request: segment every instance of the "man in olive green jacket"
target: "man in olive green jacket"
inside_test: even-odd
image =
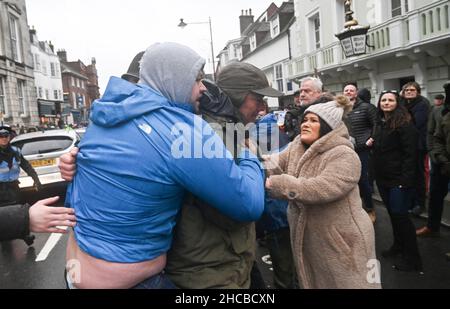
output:
[[[251,285],[250,274],[255,260],[256,238],[255,226],[253,222],[245,223],[234,221],[191,195],[184,203],[176,229],[172,248],[168,254],[166,272],[175,285],[181,288],[202,289],[206,288],[247,289]],[[224,130],[218,135],[224,137],[224,142],[231,153],[239,153],[239,143],[230,142],[230,136],[224,129],[227,124],[241,123],[246,124],[254,122],[259,112],[265,108],[263,100],[263,96],[277,97],[283,94],[270,87],[266,77],[262,71],[252,65],[244,63],[234,63],[222,69],[217,81],[218,88],[213,85],[205,83],[209,93],[200,104],[200,112],[205,121],[213,125],[216,130]],[[235,136],[231,136],[232,142]]]

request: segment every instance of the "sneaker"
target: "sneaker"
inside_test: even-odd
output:
[[[423,226],[423,227],[416,230],[416,236],[421,237],[439,237],[440,235],[439,231],[434,231],[427,227],[428,226]]]
[[[369,214],[370,219],[374,225],[375,221],[376,223],[376,214],[375,210],[369,210],[368,212],[367,210],[368,216]]]

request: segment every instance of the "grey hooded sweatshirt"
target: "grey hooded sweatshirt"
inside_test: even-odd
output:
[[[140,83],[150,86],[154,90],[158,91],[172,103],[195,103],[190,102],[193,88],[198,74],[205,64],[205,59],[201,58],[197,53],[188,47],[177,43],[168,42],[164,43],[158,43],[154,44],[147,49],[141,60]]]

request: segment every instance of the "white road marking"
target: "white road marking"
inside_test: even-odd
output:
[[[45,261],[52,250],[56,245],[60,239],[63,235],[64,234],[56,233],[52,233],[48,239],[46,243],[38,255],[35,261],[38,262]],[[67,225],[66,227],[57,227],[60,229],[66,230],[68,229]]]

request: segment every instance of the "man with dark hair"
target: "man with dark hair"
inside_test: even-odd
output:
[[[345,84],[343,90],[344,94],[350,101],[353,106],[353,110],[347,115],[347,117],[351,125],[351,130],[350,134],[355,140],[355,150],[359,157],[361,162],[361,177],[359,183],[360,194],[365,208],[373,223],[376,220],[376,216],[372,199],[372,192],[369,181],[369,166],[370,142],[377,120],[377,110],[372,104],[364,102],[357,96],[358,92],[357,85],[355,82],[350,82]]]
[[[296,107],[300,107],[301,105],[300,94],[300,90],[296,90],[298,91],[295,91],[293,95],[294,97],[294,104]]]

